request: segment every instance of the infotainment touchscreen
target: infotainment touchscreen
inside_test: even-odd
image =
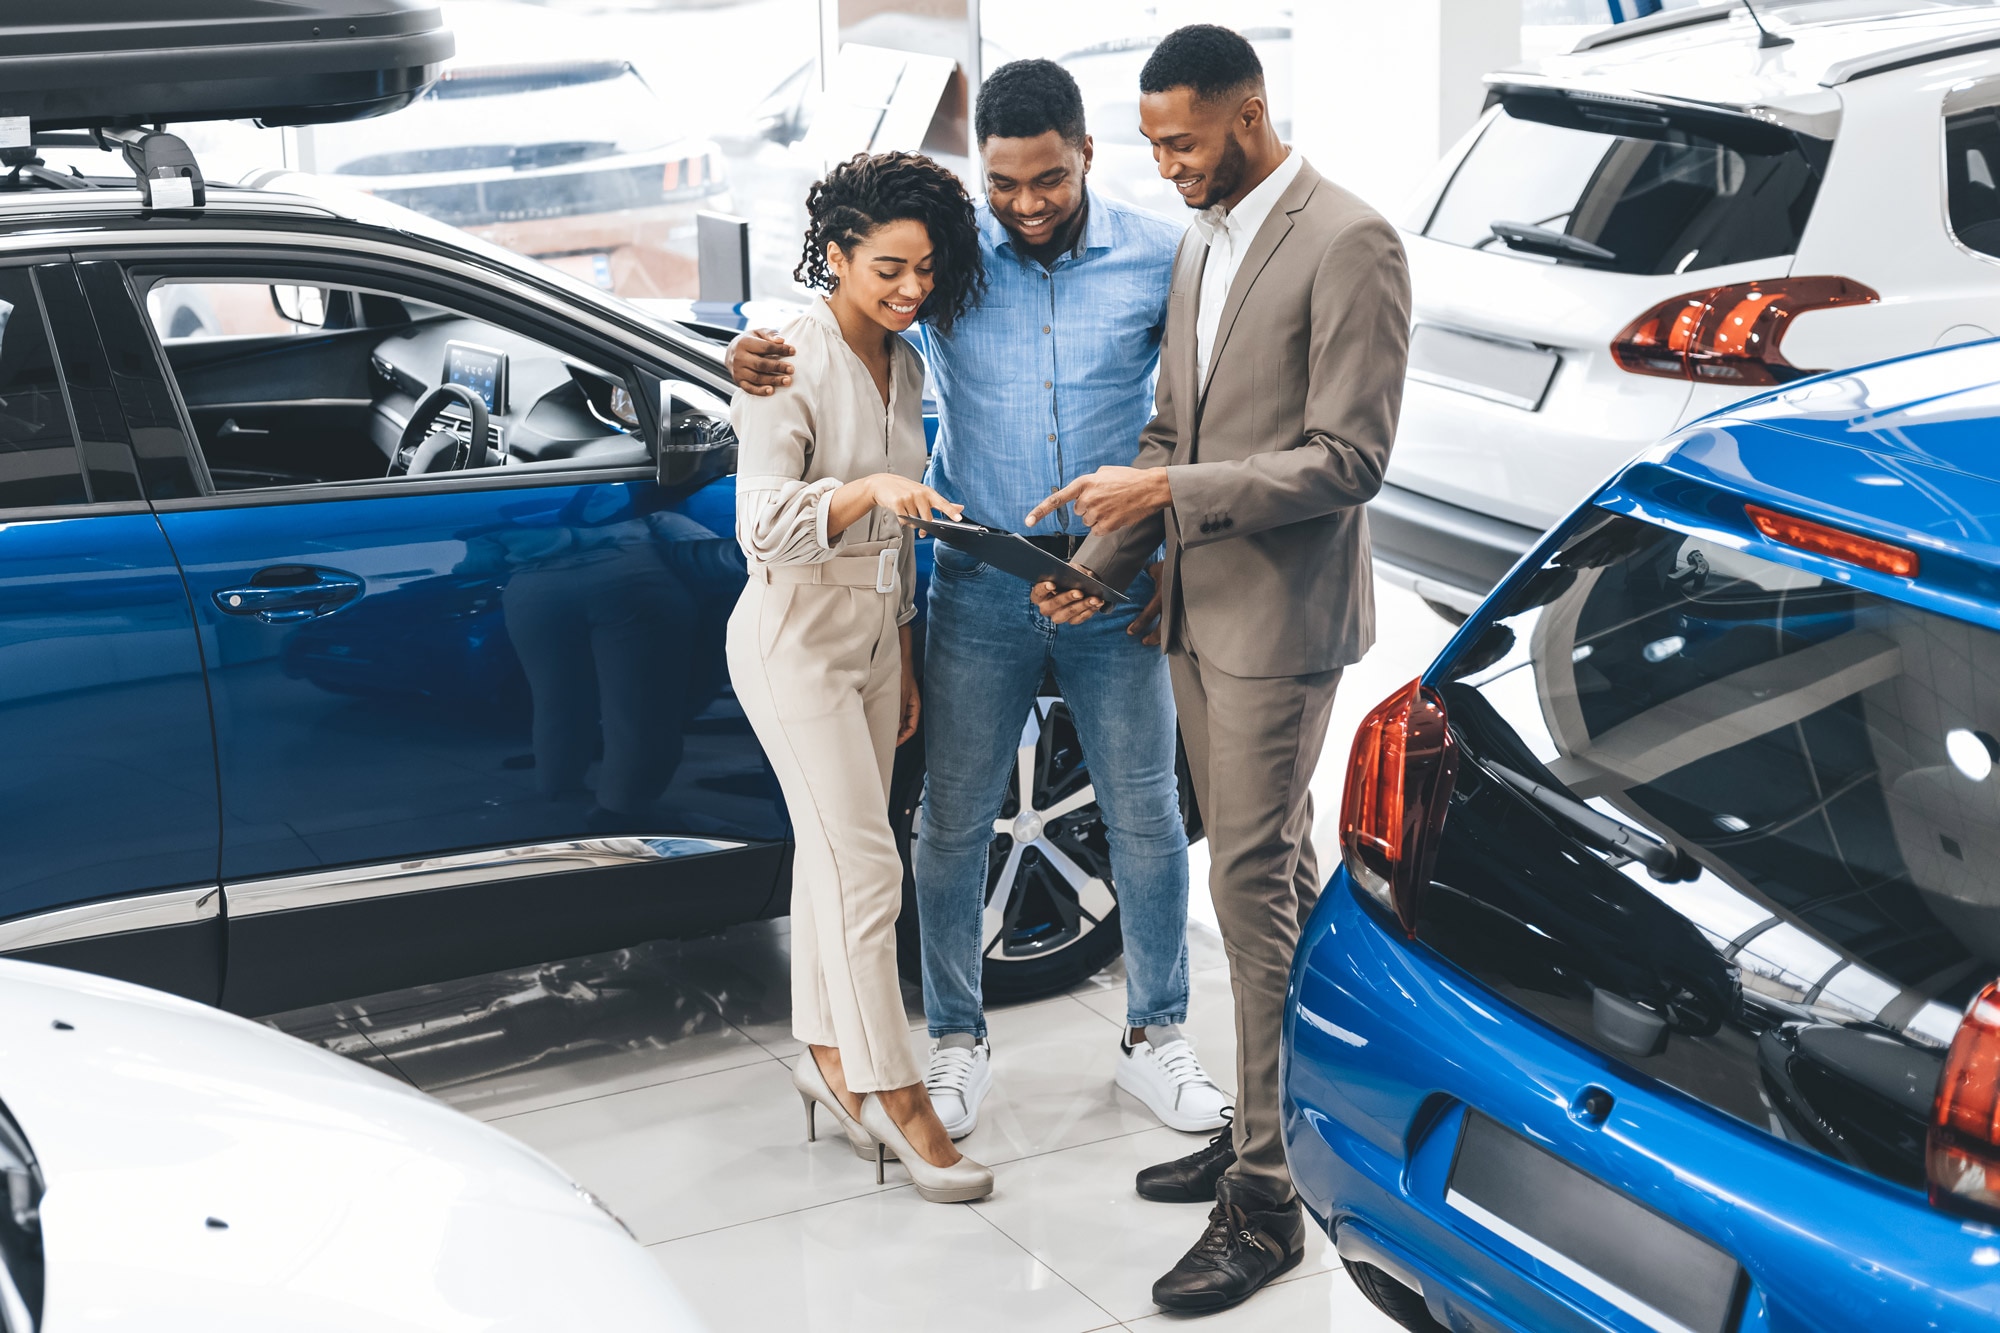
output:
[[[502,351],[466,342],[450,341],[445,344],[444,382],[465,387],[481,397],[490,412],[498,414],[506,412],[508,356]]]

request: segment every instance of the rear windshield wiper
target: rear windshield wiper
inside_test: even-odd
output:
[[[1489,223],[1490,231],[1511,249],[1524,252],[1559,258],[1575,258],[1603,262],[1616,262],[1615,252],[1568,234],[1530,223],[1500,220]]]
[[[1652,877],[1665,883],[1697,879],[1701,866],[1678,847],[1624,823],[1604,815],[1581,802],[1490,760],[1481,760],[1482,766],[1541,808],[1567,822],[1589,845],[1643,865]]]

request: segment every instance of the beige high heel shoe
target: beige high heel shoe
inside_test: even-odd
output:
[[[876,1141],[877,1184],[884,1183],[884,1164],[887,1155],[894,1155],[902,1160],[919,1195],[928,1201],[936,1203],[970,1202],[987,1196],[993,1191],[994,1177],[990,1169],[965,1156],[951,1166],[938,1166],[931,1163],[914,1148],[886,1110],[878,1096],[871,1093],[864,1097],[860,1118],[861,1125]]]
[[[823,1106],[831,1113],[844,1131],[857,1157],[867,1161],[877,1158],[877,1140],[849,1114],[826,1080],[809,1047],[794,1065],[792,1072],[793,1081],[803,1100],[808,1124],[807,1141],[816,1141],[815,1105]]]

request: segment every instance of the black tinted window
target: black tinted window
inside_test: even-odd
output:
[[[1946,123],[1946,166],[1949,220],[1954,233],[1963,244],[1986,254],[2000,256],[2000,108],[1987,108],[1949,118]]]
[[[1875,1020],[1938,1043],[1949,1039],[1964,1001],[2000,961],[2000,634],[1639,520],[1613,518],[1569,546],[1502,622],[1510,632],[1503,661],[1466,673],[1520,743],[1573,795],[1657,834],[1696,858],[1701,878],[1669,895],[1675,909],[1715,944],[1731,948],[1744,991],[1781,1006],[1847,1004],[1847,1017]]]
[[[80,503],[86,500],[78,453],[36,293],[27,269],[0,269],[0,508]]]
[[[180,498],[200,493],[193,466],[193,450],[155,347],[117,265],[108,261],[80,264],[77,270],[94,311],[116,399],[129,426],[132,446],[147,493],[154,499]]]
[[[1732,126],[1719,117],[1690,122],[1649,113],[1624,122],[1578,113],[1559,98],[1510,103],[1493,119],[1454,175],[1424,234],[1446,242],[1635,274],[1686,272],[1795,253],[1820,181],[1812,152],[1825,146],[1762,124]],[[1496,236],[1495,224],[1512,233],[1512,245]]]

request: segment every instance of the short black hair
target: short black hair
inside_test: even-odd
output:
[[[1142,94],[1158,94],[1180,86],[1191,89],[1197,101],[1207,103],[1263,83],[1264,67],[1250,42],[1232,29],[1210,24],[1195,24],[1179,28],[1162,40],[1144,65],[1139,77]]]
[[[933,246],[934,286],[918,315],[945,334],[974,304],[985,286],[975,209],[957,176],[925,155],[903,152],[874,154],[859,154],[836,166],[810,187],[807,198],[808,219],[802,257],[793,277],[804,287],[831,291],[837,283],[826,261],[826,245],[836,244],[847,253],[879,227],[903,219],[923,223]]]
[[[1082,146],[1086,133],[1084,108],[1080,89],[1070,72],[1046,58],[1013,61],[993,71],[983,82],[975,112],[975,129],[978,143],[983,146],[989,138],[1034,138],[1053,130],[1071,145]]]

